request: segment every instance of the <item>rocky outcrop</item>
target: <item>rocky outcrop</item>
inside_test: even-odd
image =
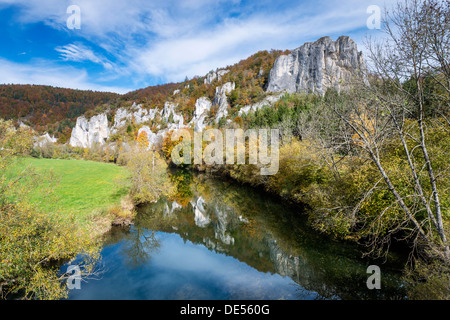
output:
[[[212,104],[210,100],[206,97],[202,97],[198,99],[197,98],[195,105],[195,109],[193,119],[188,123],[194,125],[194,130],[195,132],[199,132],[203,130],[206,126],[207,125],[205,121],[210,111]]]
[[[224,85],[216,87],[215,97],[213,103],[211,104],[218,106],[218,107],[215,119],[216,123],[218,123],[220,119],[224,117],[226,118],[228,114],[228,105],[229,107],[227,95],[230,92],[235,89],[235,83],[228,82],[224,84]]]
[[[262,108],[266,106],[271,106],[280,99],[283,95],[284,94],[280,94],[276,95],[272,95],[268,96],[261,101],[257,103],[250,105],[245,106],[240,109],[238,113],[239,116],[242,116],[243,114],[247,114],[251,111],[255,112],[257,110]]]
[[[41,148],[50,143],[56,143],[58,139],[53,136],[51,136],[47,133],[44,133],[46,134],[36,137],[34,137],[35,143],[34,141],[34,146],[41,147]],[[29,126],[23,125],[23,127],[21,122],[20,127],[29,128]]]
[[[110,133],[115,133],[118,129],[125,126],[128,121],[134,121],[135,124],[140,124],[151,120],[155,118],[156,114],[159,112],[157,108],[148,110],[142,107],[142,105],[133,103],[132,107],[130,109],[122,108],[117,109],[115,114],[113,127]]]
[[[108,125],[108,121],[106,113],[105,113],[94,116],[88,120],[83,116],[79,117],[74,128],[73,128],[69,144],[74,147],[78,147],[89,148],[96,144],[101,144],[105,143],[109,135],[110,131]]]
[[[133,122],[136,124],[140,124],[151,121],[158,116],[167,123],[167,128],[155,134],[149,127],[145,125],[138,131],[138,135],[145,131],[149,141],[149,148],[163,138],[165,133],[170,130],[186,127],[183,123],[183,116],[175,112],[177,105],[167,101],[161,111],[156,108],[147,110],[139,104],[133,104],[130,109],[124,108],[120,108],[116,110],[112,127],[109,129],[108,122],[106,113],[95,116],[88,120],[84,116],[78,117],[76,125],[72,131],[71,138],[69,143],[71,146],[78,147],[88,148],[92,147],[95,143],[102,144],[108,139],[109,135],[117,132],[119,128],[124,127],[129,122]]]
[[[148,146],[147,150],[150,150],[154,144],[156,144],[160,138],[163,138],[157,135],[159,134],[154,133],[148,126],[145,125],[141,127],[138,132],[138,137],[140,136],[142,132],[145,132],[147,136],[149,145]]]
[[[224,75],[230,71],[228,70],[219,70],[216,72],[212,71],[207,74],[204,81],[205,84],[211,84],[217,79],[219,82],[223,76]]]
[[[167,123],[168,129],[178,129],[183,127],[183,116],[176,113],[174,109],[178,106],[177,105],[170,102],[166,102],[163,109],[161,111],[161,119],[162,119]]]
[[[322,38],[314,42],[306,43],[289,54],[279,56],[270,72],[267,89],[269,95],[259,102],[254,104],[241,107],[238,113],[241,116],[258,110],[266,106],[271,106],[283,96],[284,92],[315,92],[323,95],[327,88],[334,87],[339,91],[348,86],[356,74],[365,74],[366,68],[362,54],[357,49],[355,42],[348,37],[342,36],[335,41],[328,37]],[[149,128],[150,124],[143,126],[138,133],[146,132],[149,140],[149,148],[160,141],[168,131],[192,126],[195,132],[201,132],[214,121],[210,119],[211,107],[214,106],[216,111],[213,119],[216,123],[228,117],[229,104],[227,95],[236,88],[234,82],[219,83],[230,70],[222,69],[209,72],[204,79],[205,83],[216,86],[215,91],[215,96],[212,102],[206,97],[201,97],[196,100],[193,117],[189,123],[185,124],[183,115],[176,112],[178,105],[169,101],[165,102],[163,108],[146,109],[140,104],[133,103],[132,107],[120,108],[115,111],[113,125],[109,128],[106,114],[97,115],[88,120],[83,116],[78,118],[69,143],[73,146],[87,148],[92,147],[95,143],[102,144],[106,141],[111,133],[115,133],[131,122],[138,125],[146,124],[154,120],[152,124],[154,132]],[[179,89],[173,91],[173,95],[181,94]],[[263,76],[264,72],[260,69],[257,77]],[[227,122],[232,122],[228,118]]]
[[[329,37],[324,37],[312,43],[306,43],[289,54],[278,57],[269,75],[269,79],[267,91],[274,92],[278,92],[285,91],[290,93],[297,92],[315,92],[323,95],[327,88],[334,87],[339,91],[347,86],[355,75],[359,73],[364,74],[366,69],[362,53],[357,50],[356,43],[347,36],[341,36],[335,42]]]

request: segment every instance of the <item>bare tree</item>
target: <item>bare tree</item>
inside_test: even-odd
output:
[[[388,37],[379,43],[369,39],[367,45],[373,69],[372,85],[368,86],[362,81],[356,89],[351,102],[347,102],[346,106],[335,104],[333,109],[355,134],[353,139],[368,155],[375,165],[400,208],[405,214],[408,224],[401,221],[396,225],[405,230],[411,227],[410,234],[417,236],[417,240],[445,260],[450,260],[449,246],[444,228],[441,199],[443,186],[439,184],[439,180],[448,168],[437,168],[430,153],[429,132],[433,124],[433,118],[428,115],[429,108],[439,109],[440,116],[447,121],[441,122],[448,133],[449,124],[448,120],[450,68],[449,60],[450,46],[449,1],[427,0],[407,0],[398,3],[392,10],[386,10],[383,29]],[[410,194],[406,194],[396,184],[383,159],[384,151],[392,142],[403,150],[402,156],[407,164],[409,179],[411,183]],[[440,94],[433,95],[425,89],[425,82],[430,80]],[[431,98],[432,104],[426,104]],[[448,154],[448,150],[439,150]],[[425,211],[427,218],[422,218]]]

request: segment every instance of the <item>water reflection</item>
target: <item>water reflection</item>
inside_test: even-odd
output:
[[[103,254],[106,265],[114,266],[112,271],[121,273],[123,278],[119,281],[116,275],[111,277],[118,283],[112,284],[107,273],[102,284],[90,284],[84,292],[71,293],[70,298],[115,298],[104,293],[105,286],[120,287],[121,293],[120,299],[130,298],[135,299],[399,299],[404,297],[399,274],[393,271],[394,265],[382,265],[382,290],[369,290],[366,285],[367,276],[366,269],[372,262],[362,260],[356,246],[329,241],[307,228],[298,209],[293,209],[266,195],[229,182],[213,180],[203,175],[190,176],[183,173],[177,179],[179,194],[173,199],[160,199],[157,203],[148,204],[140,208],[133,227],[126,229],[114,229],[108,237]]]

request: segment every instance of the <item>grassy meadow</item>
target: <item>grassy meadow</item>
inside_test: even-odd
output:
[[[20,182],[26,190],[29,185],[31,191],[28,195],[30,201],[46,212],[60,215],[64,217],[72,216],[82,224],[88,222],[94,213],[119,204],[122,198],[128,193],[129,187],[127,183],[128,173],[127,169],[113,164],[81,160],[39,159],[26,157],[19,159],[15,165],[8,171],[7,176],[12,179],[21,171],[28,167],[35,169],[36,177]],[[36,178],[39,182],[35,188],[31,188]]]

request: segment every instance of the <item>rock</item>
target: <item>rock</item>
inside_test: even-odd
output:
[[[264,71],[261,67],[258,73],[257,78],[261,78],[263,75]]]
[[[177,89],[173,91],[173,95],[175,95],[179,93],[180,91],[181,90]]]
[[[217,72],[211,71],[207,74],[205,79],[204,82],[206,84],[212,84],[213,81],[217,79],[219,82],[223,75],[224,75],[230,71],[228,70],[218,70]]]
[[[161,118],[165,120],[167,123],[169,129],[178,129],[184,127],[183,122],[183,116],[176,113],[174,109],[178,106],[177,105],[170,102],[166,102],[163,109],[161,110],[160,115],[161,113]]]
[[[38,137],[34,137],[35,143],[34,141],[34,146],[42,147],[49,143],[56,143],[58,139],[53,136],[51,136],[47,133],[45,133],[45,134]],[[29,128],[28,126],[24,125],[25,128]]]
[[[74,147],[79,147],[88,148],[92,147],[96,143],[100,144],[104,144],[108,137],[110,132],[108,125],[108,121],[106,113],[104,113],[92,117],[89,121],[83,116],[77,118],[76,125],[72,131],[72,132],[69,144]]]
[[[19,122],[19,127],[22,128],[26,128],[26,129],[30,128],[30,127],[20,120],[19,120],[18,124]]]
[[[156,133],[152,132],[150,128],[145,125],[138,130],[138,137],[141,132],[146,132],[148,139],[149,143],[148,150],[150,150],[154,144],[156,144],[162,141],[166,133],[171,130],[175,130],[187,127],[183,123],[183,116],[176,113],[174,109],[178,106],[170,102],[166,102],[163,109],[160,112],[161,118],[167,122],[167,129],[160,130]]]
[[[279,56],[270,72],[267,91],[272,92],[277,92],[286,91],[290,93],[297,92],[316,92],[322,95],[325,93],[327,88],[334,87],[339,91],[347,86],[356,74],[365,74],[366,68],[362,53],[357,50],[356,43],[347,36],[340,36],[335,43],[330,37],[324,37],[312,43],[306,43],[289,54]]]
[[[208,73],[205,78],[204,83],[207,84],[212,84],[212,83],[217,77],[217,73],[216,73],[212,71]]]
[[[194,126],[194,131],[199,132],[203,130],[206,126],[204,122],[210,111],[212,104],[210,100],[206,97],[200,97],[200,98],[196,100],[195,107],[194,115],[192,120],[191,120],[189,124],[193,124]]]
[[[264,107],[265,106],[271,106],[281,98],[284,94],[285,93],[280,93],[282,94],[268,96],[261,101],[252,105],[248,105],[241,108],[238,113],[239,116],[242,116],[243,114],[247,114],[251,111],[255,112],[255,111]]]
[[[153,145],[157,143],[159,138],[157,134],[152,131],[148,126],[145,125],[139,129],[138,133],[138,137],[143,132],[145,132],[147,135],[148,140],[149,144],[147,150],[151,150]]]
[[[227,117],[228,113],[228,105],[229,107],[228,100],[226,94],[230,93],[231,91],[235,89],[235,83],[228,82],[223,85],[218,87],[216,87],[216,90],[215,97],[212,104],[218,106],[218,108],[215,120],[217,124],[222,117]]]
[[[128,121],[134,121],[135,124],[139,124],[147,122],[155,118],[156,114],[159,112],[157,108],[148,110],[143,108],[141,104],[136,105],[134,102],[132,106],[129,110],[125,108],[118,108],[115,114],[113,127],[110,133],[115,133],[120,128],[125,126]]]

